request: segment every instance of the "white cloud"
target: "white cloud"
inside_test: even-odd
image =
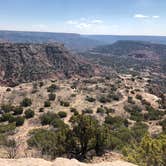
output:
[[[77,20],[68,20],[67,19],[66,24],[72,25],[73,27],[73,25],[77,28],[82,29],[89,28],[93,26],[99,24],[97,25],[102,24],[103,24],[103,21],[99,19],[93,19],[81,18]]]
[[[152,16],[152,18],[157,19],[161,17],[157,15],[153,15],[155,16]]]
[[[92,20],[92,23],[96,24],[100,24],[104,22],[103,21],[98,19],[94,19],[96,20]]]
[[[149,18],[149,16],[141,14],[136,14],[135,13],[134,18],[144,19]]]

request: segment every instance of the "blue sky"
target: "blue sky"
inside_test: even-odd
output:
[[[14,30],[37,31],[62,32],[69,32],[85,34],[105,34],[128,35],[166,35],[166,0],[0,0],[0,30]]]

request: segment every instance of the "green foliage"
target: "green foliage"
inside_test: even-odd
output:
[[[48,93],[49,92],[52,93],[59,89],[59,87],[57,85],[53,84],[51,85],[47,88]]]
[[[18,107],[14,107],[13,114],[14,115],[21,115],[23,112],[23,108],[20,106],[16,106]]]
[[[50,107],[51,106],[51,102],[48,100],[44,102],[44,107]]]
[[[67,115],[67,113],[63,111],[59,111],[61,112],[58,112],[58,116],[61,118],[65,118]]]
[[[15,117],[16,126],[19,127],[17,126],[22,126],[24,123],[25,118],[22,116],[17,116],[19,117]]]
[[[0,122],[5,122],[10,120],[13,116],[11,113],[6,113],[2,114],[2,116],[0,118]]]
[[[105,113],[105,109],[102,107],[98,107],[97,109],[97,113],[104,114]]]
[[[39,107],[39,112],[44,112],[44,108],[42,106],[40,109]]]
[[[165,159],[166,153],[166,135],[162,135],[158,138],[152,138],[148,135],[145,135],[139,144],[133,144],[124,148],[123,151],[123,153],[128,161],[132,162],[141,166],[162,166],[166,165],[166,157]]]
[[[27,119],[29,119],[35,116],[33,115],[35,114],[33,110],[29,109],[25,111],[25,118]]]
[[[52,131],[47,130],[43,129],[40,129],[36,130],[31,133],[31,137],[28,141],[28,144],[29,146],[38,148],[41,152],[41,153],[46,155],[50,155],[52,159],[55,159],[56,156],[62,156],[65,152],[66,134],[67,130]]]
[[[136,95],[136,99],[141,100],[142,100],[142,96],[138,94]]]
[[[2,109],[5,113],[12,112],[14,107],[10,104],[5,104],[1,105],[1,111]]]
[[[0,124],[0,133],[7,133],[15,130],[16,126],[16,123],[10,123],[8,124]]]
[[[26,97],[27,98],[24,98],[20,104],[21,106],[26,107],[33,105],[32,104],[32,100],[31,99]]]
[[[54,101],[56,97],[56,95],[52,93],[48,94],[48,97],[50,101]]]
[[[40,118],[42,126],[43,125],[51,125],[54,120],[54,119],[58,118],[58,115],[54,113],[50,112],[46,113],[44,113]]]
[[[83,112],[81,113],[86,114],[92,114],[93,112],[93,110],[89,108],[87,108],[81,111]]]
[[[95,98],[88,96],[86,96],[86,100],[90,102],[95,102],[97,100]]]
[[[65,107],[69,107],[70,105],[71,104],[67,101],[60,101],[60,105]]]

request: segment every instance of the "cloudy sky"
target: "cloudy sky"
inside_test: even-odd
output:
[[[35,31],[64,32],[87,34],[100,34],[133,35],[166,35],[166,0],[0,0],[0,30],[12,30]]]

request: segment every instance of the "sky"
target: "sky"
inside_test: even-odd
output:
[[[166,0],[0,0],[0,30],[8,30],[31,31],[58,32],[76,33],[85,34],[95,34],[118,35],[162,35],[166,36]]]

